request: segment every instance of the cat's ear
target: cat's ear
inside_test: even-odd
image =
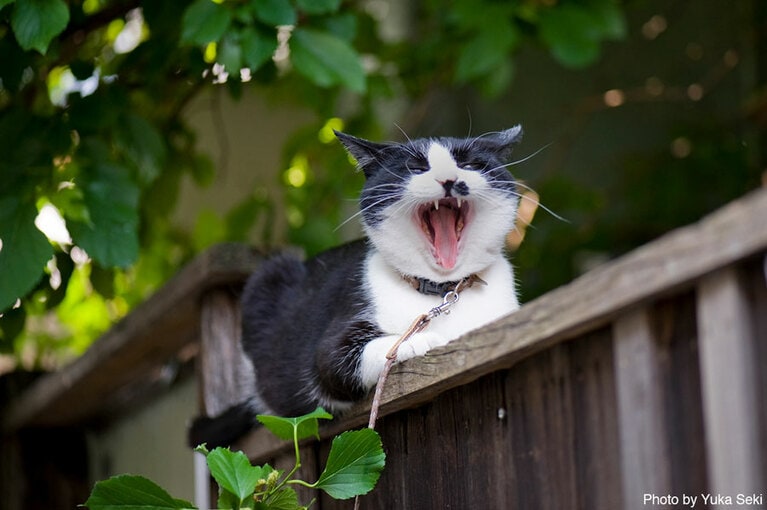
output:
[[[358,167],[368,176],[374,171],[373,164],[378,161],[377,155],[389,146],[386,144],[378,143],[355,137],[339,131],[334,130],[335,135],[344,146],[348,152],[357,162]]]
[[[481,137],[477,140],[477,143],[496,153],[502,159],[507,159],[511,154],[513,147],[521,141],[523,133],[522,128],[519,124],[515,126],[503,131],[488,134]]]

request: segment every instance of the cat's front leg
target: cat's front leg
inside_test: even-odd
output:
[[[366,344],[362,352],[359,367],[359,376],[364,387],[369,389],[375,386],[386,362],[387,354],[400,337],[399,335],[386,335],[372,340]],[[400,345],[397,352],[397,362],[401,362],[414,357],[423,355],[429,350],[446,344],[449,340],[437,333],[427,331],[416,333]]]

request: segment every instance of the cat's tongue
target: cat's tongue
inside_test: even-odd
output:
[[[430,222],[434,232],[434,240],[433,244],[435,251],[435,257],[438,264],[447,269],[452,269],[456,263],[458,252],[458,236],[457,231],[458,211],[448,207],[442,207],[436,210],[432,210],[430,214]]]

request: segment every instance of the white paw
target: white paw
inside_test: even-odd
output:
[[[365,345],[360,359],[359,376],[364,387],[369,388],[375,386],[386,362],[386,356],[398,339],[399,335],[387,335],[373,340]],[[443,336],[433,332],[421,332],[414,335],[400,345],[397,352],[397,362],[401,362],[424,354],[431,349],[444,345],[449,342]]]
[[[448,340],[438,333],[430,332],[421,332],[414,335],[406,341],[401,344],[397,353],[397,361],[400,362],[418,356],[420,356],[432,349],[447,344]]]

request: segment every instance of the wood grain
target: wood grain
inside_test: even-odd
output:
[[[669,494],[671,490],[670,458],[667,454],[666,437],[666,417],[663,394],[661,352],[654,335],[649,312],[646,308],[639,308],[620,317],[614,323],[616,377],[618,384],[618,406],[621,452],[621,466],[624,503],[620,507],[628,510],[643,507],[643,495],[647,493],[658,494]]]
[[[706,427],[706,441],[710,483],[713,492],[729,495],[757,493],[765,478],[763,461],[759,448],[760,424],[757,418],[759,410],[756,348],[745,288],[736,269],[726,268],[709,276],[702,281],[698,303],[698,320],[704,412]]]
[[[240,306],[238,297],[229,290],[220,288],[211,290],[202,297],[201,316],[201,347],[198,359],[200,366],[199,374],[202,403],[202,411],[209,416],[216,416],[231,406],[246,400],[255,384],[253,371],[246,359],[241,344]]]

